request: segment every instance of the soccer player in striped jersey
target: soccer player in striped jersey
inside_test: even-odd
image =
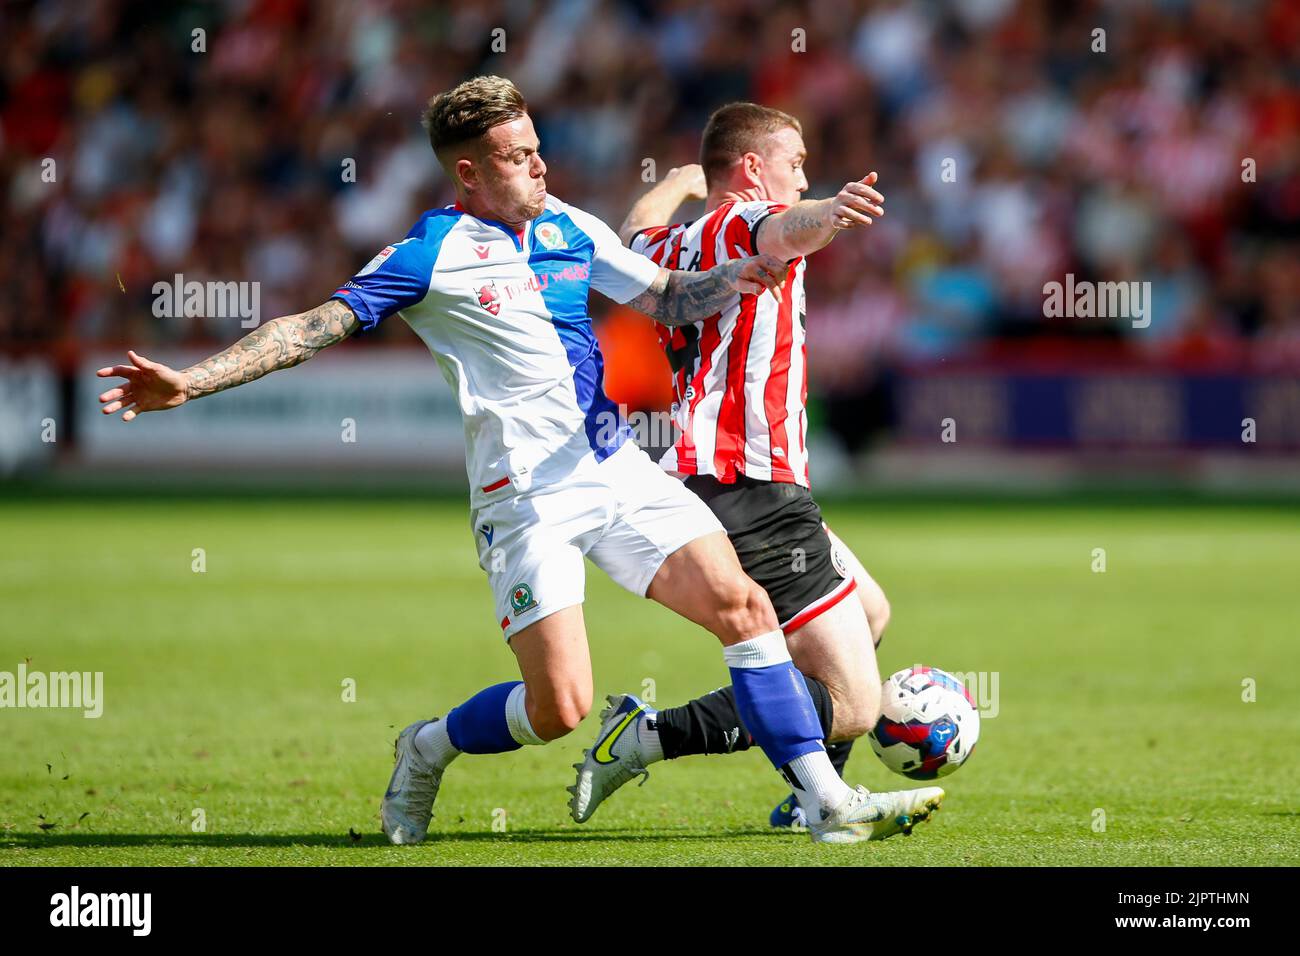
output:
[[[673,374],[675,422],[680,434],[660,462],[708,504],[729,533],[745,571],[769,593],[795,662],[815,702],[836,770],[842,773],[854,739],[873,727],[879,713],[881,682],[874,653],[890,614],[885,594],[847,547],[828,529],[810,492],[806,432],[807,377],[803,283],[807,257],[830,242],[840,230],[866,227],[884,211],[874,172],[825,200],[800,200],[809,186],[803,169],[806,153],[798,120],[784,112],[750,103],[733,103],[712,114],[701,141],[701,165],[675,170],[633,206],[619,237],[666,268],[704,269],[762,252],[787,261],[781,296],[738,294],[716,314],[689,326],[656,326]],[[579,765],[570,812],[580,821],[588,819],[605,797],[657,759],[748,749],[753,741],[735,705],[734,688],[726,687],[678,707],[653,710],[633,695],[611,695],[597,744]],[[682,201],[705,199],[705,216],[692,222],[666,226]],[[771,813],[771,824],[785,827],[803,818],[793,794]]]
[[[889,836],[924,794],[913,790],[888,801],[843,784],[828,759],[813,702],[795,671],[770,600],[742,571],[723,528],[707,508],[638,449],[625,422],[604,427],[616,408],[603,392],[603,363],[587,307],[592,288],[672,326],[710,316],[734,293],[776,288],[783,264],[771,256],[745,257],[703,272],[665,269],[629,249],[598,219],[547,194],[541,148],[523,97],[509,80],[479,76],[433,98],[425,117],[431,145],[459,197],[454,205],[425,212],[402,240],[386,246],[319,308],[273,319],[225,351],[180,371],[129,352],[131,363],[98,371],[127,381],[99,396],[106,414],[122,411],[126,422],[143,412],[168,409],[301,363],[326,347],[399,314],[426,343],[458,401],[464,419],[472,533],[494,602],[493,617],[514,655],[522,678],[483,689],[442,716],[413,722],[395,741],[395,766],[381,804],[382,829],[394,844],[424,840],[444,773],[461,754],[495,754],[544,743],[570,733],[591,707],[592,679],[583,613],[585,556],[627,590],[655,600],[716,634],[735,686],[737,704],[758,744],[786,777],[798,781],[800,805],[823,825],[815,837],[838,843]],[[437,664],[413,646],[411,661]]]

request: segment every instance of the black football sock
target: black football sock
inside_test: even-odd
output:
[[[733,688],[728,686],[695,699],[682,706],[660,710],[654,719],[665,760],[696,754],[729,753],[748,749],[754,744],[738,713]],[[807,688],[817,711],[823,734],[829,733],[833,714],[830,694],[825,685],[813,678],[804,676]]]

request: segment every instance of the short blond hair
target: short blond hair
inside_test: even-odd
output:
[[[489,129],[527,114],[527,105],[521,93],[511,80],[497,76],[482,76],[466,80],[450,90],[438,94],[429,100],[421,120],[428,133],[431,147],[445,167],[449,160],[448,151],[483,136]]]

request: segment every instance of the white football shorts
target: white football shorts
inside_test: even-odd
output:
[[[561,609],[583,603],[585,594],[584,555],[626,590],[643,597],[664,559],[682,546],[706,534],[725,530],[709,508],[679,481],[666,473],[631,440],[602,462],[586,457],[574,472],[561,481],[486,502],[471,514],[480,565],[487,574],[495,605],[495,615],[508,641],[516,632]]]

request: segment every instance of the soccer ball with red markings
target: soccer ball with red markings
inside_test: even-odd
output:
[[[872,748],[888,768],[911,779],[930,780],[950,774],[969,758],[979,737],[980,717],[974,700],[962,682],[949,673],[930,667],[919,666],[902,670],[892,675],[882,686],[881,715],[874,729],[868,734]]]

